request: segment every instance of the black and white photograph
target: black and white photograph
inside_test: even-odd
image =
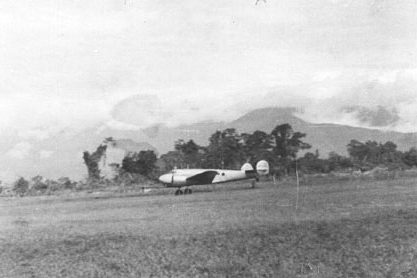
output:
[[[417,0],[227,0],[0,0],[0,278],[29,278],[228,277],[327,278],[417,278]]]

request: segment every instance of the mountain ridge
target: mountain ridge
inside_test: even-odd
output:
[[[174,141],[180,139],[188,140],[192,139],[201,145],[207,145],[209,136],[217,130],[221,130],[227,128],[235,128],[239,133],[248,132],[259,130],[270,133],[276,125],[287,123],[291,125],[295,131],[303,132],[307,134],[305,141],[311,144],[313,149],[317,149],[324,155],[333,151],[342,154],[346,154],[346,145],[353,139],[361,141],[371,140],[381,142],[392,141],[396,144],[400,150],[406,150],[417,145],[417,133],[405,133],[393,131],[384,131],[379,129],[375,129],[330,123],[312,123],[304,120],[297,116],[298,110],[294,108],[288,108],[268,107],[253,110],[230,122],[221,122],[197,123],[189,125],[183,125],[173,128],[165,127],[161,129],[162,135],[172,138],[172,150]],[[161,153],[169,149],[158,141],[159,135],[154,138],[153,144],[159,149],[165,149]]]
[[[129,144],[139,151],[141,149],[152,149],[160,155],[174,149],[175,141],[180,139],[187,140],[193,139],[197,144],[204,146],[208,145],[210,136],[217,130],[223,130],[227,128],[234,128],[240,133],[249,133],[259,130],[270,133],[275,126],[286,123],[290,124],[294,130],[307,134],[304,141],[312,145],[311,152],[317,149],[324,158],[331,151],[346,155],[346,146],[352,138],[361,141],[373,140],[379,142],[393,141],[397,145],[399,150],[406,150],[417,145],[417,133],[404,133],[392,131],[388,131],[328,123],[311,123],[299,117],[301,112],[294,108],[267,107],[249,111],[236,119],[228,122],[222,121],[209,121],[172,127],[161,124],[140,130],[127,130],[111,128],[102,124],[75,133],[71,132],[66,132],[44,140],[30,141],[30,152],[23,158],[11,158],[7,155],[8,147],[3,146],[3,153],[0,157],[0,164],[7,166],[0,170],[0,175],[5,172],[13,172],[15,176],[32,177],[39,174],[49,178],[56,178],[62,176],[67,176],[77,180],[86,177],[87,173],[82,156],[83,151],[93,152],[102,143],[105,138],[111,137],[118,140],[128,140]]]

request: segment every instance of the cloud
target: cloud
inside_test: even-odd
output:
[[[161,122],[165,122],[167,119],[169,114],[169,110],[163,109],[162,104],[160,100],[157,95],[143,94],[141,95],[135,95],[127,98],[121,101],[114,106],[111,113],[114,120],[135,126],[146,127],[155,123]]]
[[[50,157],[51,157],[54,152],[55,151],[47,150],[41,150],[40,149],[39,154],[40,159],[46,159]]]
[[[297,84],[258,88],[249,88],[243,91],[232,91],[224,95],[209,94],[192,96],[185,96],[174,94],[164,97],[157,94],[131,96],[117,103],[112,110],[113,119],[107,125],[117,129],[129,129],[133,130],[163,123],[172,126],[183,124],[189,124],[201,121],[228,121],[236,118],[251,110],[269,106],[296,107],[305,112],[299,115],[308,121],[336,123],[357,126],[390,129],[400,131],[417,131],[416,113],[417,109],[417,71],[413,69],[405,70],[368,70],[359,71],[355,70],[319,71],[311,75],[311,78]]]
[[[23,159],[29,155],[33,147],[30,143],[26,142],[22,142],[18,143],[10,150],[6,153],[7,156],[11,158],[18,159]]]
[[[9,186],[20,177],[13,171],[9,170],[1,170],[0,172],[1,182],[1,186],[9,185]]]
[[[174,93],[170,96],[159,96],[155,94],[142,94],[134,95],[122,100],[114,105],[111,113],[112,119],[107,122],[106,125],[115,129],[128,130],[144,129],[161,123],[170,126],[194,123],[201,121],[214,120],[226,120],[231,119],[236,115],[236,111],[229,109],[230,105],[235,99],[234,94],[224,96],[212,95],[212,94],[193,96],[182,96]]]
[[[323,122],[344,124],[354,126],[381,128],[405,132],[417,132],[417,75],[410,74],[410,71],[387,71],[383,72],[369,72],[364,74],[348,75],[341,75],[335,78],[323,80],[322,82],[312,83],[304,87],[304,91],[312,94],[305,99],[309,99],[309,103],[300,105],[304,108],[304,112],[301,116],[306,120],[316,122]],[[327,97],[316,97],[322,93],[318,93],[321,92]],[[388,121],[383,125],[384,119]],[[364,122],[364,117],[367,118]]]
[[[140,126],[132,124],[126,123],[112,119],[111,119],[97,129],[98,134],[99,133],[106,128],[109,128],[117,130],[139,130],[144,126]]]
[[[47,96],[28,95],[6,96],[0,95],[0,130],[7,133],[16,132],[21,139],[30,139],[43,140],[66,129],[75,130],[82,130],[96,124],[109,118],[109,112],[112,105],[108,99],[92,99],[88,97],[75,99],[58,96]]]
[[[23,139],[30,139],[43,140],[49,138],[50,134],[50,132],[49,131],[45,129],[35,128],[36,129],[22,130],[18,132],[18,136]]]
[[[384,92],[381,96],[389,101],[378,100],[378,105],[386,106],[393,102],[402,120],[411,118],[414,103],[407,95],[405,103],[393,97],[399,91],[407,90],[408,85],[399,79],[398,72],[417,69],[414,34],[417,30],[414,22],[416,15],[414,0],[396,1],[391,0],[377,1],[326,0],[314,1],[269,1],[264,5],[254,5],[254,1],[186,1],[180,4],[173,2],[102,0],[68,2],[44,0],[34,3],[5,0],[0,3],[0,24],[6,32],[1,32],[2,50],[0,54],[0,129],[4,132],[17,130],[21,140],[43,140],[65,129],[79,130],[104,123],[117,129],[137,129],[160,123],[171,125],[208,120],[230,120],[253,108],[273,105],[306,107],[306,114],[317,120],[331,120],[334,113],[326,117],[322,107],[339,107],[359,101],[366,106],[373,106],[372,97],[353,92],[366,83],[375,80],[378,88],[371,92],[377,96],[379,91],[392,86],[392,93]]]

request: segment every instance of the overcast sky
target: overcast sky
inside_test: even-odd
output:
[[[39,0],[35,1],[1,0],[0,6],[0,128],[3,133],[17,128],[22,137],[34,135],[41,139],[63,128],[83,129],[101,122],[116,128],[134,129],[160,122],[171,124],[213,119],[229,119],[253,108],[272,105],[285,106],[293,105],[305,108],[305,116],[316,121],[347,120],[333,115],[340,106],[362,104],[368,107],[383,105],[398,112],[402,121],[398,129],[417,132],[417,23],[417,5],[415,0],[396,1],[392,0],[262,0],[255,5],[256,0],[165,1],[103,0]]]

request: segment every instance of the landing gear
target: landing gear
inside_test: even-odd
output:
[[[188,188],[184,189],[184,190],[183,192],[180,188],[175,191],[175,195],[191,194],[192,194],[192,190]]]
[[[252,182],[251,180],[251,187],[252,189],[255,188],[256,182],[254,179]]]

